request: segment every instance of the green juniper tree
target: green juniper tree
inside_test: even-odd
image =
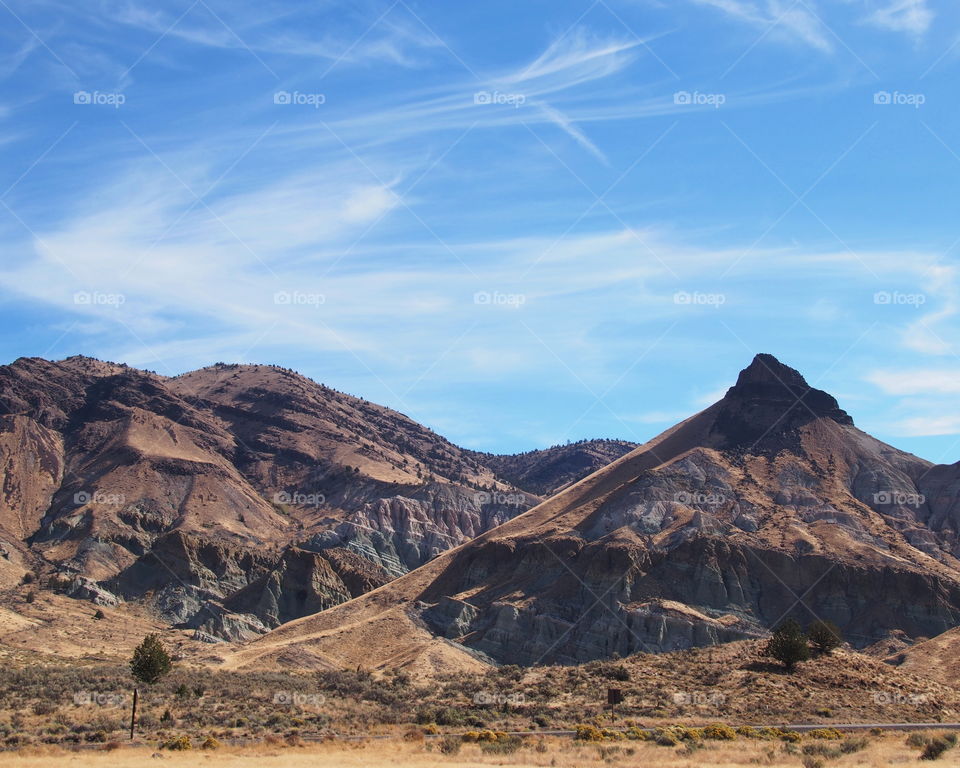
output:
[[[766,654],[778,660],[785,665],[788,671],[792,671],[798,662],[805,661],[811,657],[807,638],[798,622],[792,619],[788,619],[776,628],[766,647]]]
[[[843,641],[842,635],[840,630],[836,625],[831,622],[822,620],[815,620],[808,628],[807,634],[811,645],[818,654],[828,654],[841,645]]]
[[[154,634],[146,636],[140,645],[134,651],[133,656],[130,662],[131,674],[137,682],[148,685],[154,685],[171,670],[172,661],[161,641],[159,635]],[[134,690],[130,729],[130,739],[134,738],[138,697],[138,688],[135,686]]]

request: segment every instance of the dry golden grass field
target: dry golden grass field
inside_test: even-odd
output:
[[[960,764],[960,750],[948,752],[937,761],[920,761],[918,748],[908,746],[905,733],[868,737],[863,748],[848,754],[835,755],[836,749],[817,742],[794,744],[757,741],[712,742],[696,747],[681,746],[666,748],[652,743],[610,744],[587,744],[564,737],[532,739],[511,754],[484,750],[477,744],[466,744],[455,754],[443,754],[439,741],[415,742],[392,740],[353,743],[335,742],[305,746],[264,746],[160,753],[146,748],[123,748],[71,752],[58,748],[40,747],[0,754],[0,765],[16,768],[66,768],[70,766],[91,766],[95,768],[137,768],[155,761],[171,768],[258,766],[301,768],[363,768],[388,765],[422,768],[489,766],[542,766],[546,768],[584,768],[590,766],[656,766],[662,768],[789,766],[843,768],[847,766],[955,766]]]

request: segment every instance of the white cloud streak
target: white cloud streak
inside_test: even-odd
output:
[[[865,20],[870,25],[890,31],[904,33],[917,38],[924,36],[932,25],[935,15],[925,0],[896,0],[883,7],[877,8],[870,13]]]
[[[722,12],[735,19],[767,32],[772,36],[776,36],[814,48],[823,52],[829,52],[834,49],[828,30],[820,20],[806,5],[790,0],[761,0],[757,3],[746,0],[691,0],[699,5],[711,7]]]

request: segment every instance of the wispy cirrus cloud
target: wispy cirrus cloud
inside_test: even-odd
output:
[[[919,38],[926,34],[934,20],[935,14],[925,0],[895,0],[883,6],[874,9],[864,18],[867,24],[886,30],[904,33]]]
[[[587,137],[585,133],[567,116],[545,102],[538,102],[537,105],[542,113],[546,116],[548,120],[572,138],[581,146],[603,163],[608,165],[608,159],[599,147]]]
[[[867,61],[919,51],[879,49],[875,40],[929,29],[928,3],[893,0],[688,0],[684,3],[623,0],[588,11],[576,0],[502,7],[479,4],[462,11],[444,0],[335,2],[192,0],[5,0],[51,47],[47,50],[14,24],[0,32],[7,71],[0,127],[22,136],[15,147],[0,143],[10,211],[0,208],[0,319],[15,330],[2,340],[9,359],[19,354],[86,352],[170,372],[230,358],[277,362],[401,409],[499,449],[614,432],[637,440],[711,400],[753,351],[772,351],[837,392],[856,390],[859,407],[890,433],[893,413],[912,432],[949,429],[950,387],[899,383],[902,394],[862,384],[863,370],[929,368],[946,362],[957,324],[952,271],[925,271],[954,236],[949,211],[957,180],[906,131],[922,118],[955,146],[949,90],[931,77],[927,111],[883,109],[850,87],[853,50]],[[816,188],[791,212],[773,180],[742,151],[724,122],[792,189]],[[74,90],[125,89],[123,109],[74,105]],[[673,92],[718,88],[727,97],[722,109],[676,104]],[[568,436],[563,414],[583,411],[611,386],[621,402],[595,410]],[[873,293],[893,289],[927,299],[920,307],[875,304]],[[325,96],[319,107],[274,102],[278,90]],[[842,126],[865,127],[878,119],[878,129],[854,152]],[[722,87],[713,79],[746,51],[756,54]],[[76,290],[123,298],[123,303],[77,303]],[[923,168],[924,185],[896,174]],[[937,21],[947,28],[948,8],[937,5]],[[506,98],[476,99],[483,90]]]
[[[923,270],[921,276],[925,292],[917,295],[924,297],[924,307],[927,299],[934,300],[936,304],[907,325],[902,332],[902,343],[909,349],[927,355],[944,355],[956,353],[956,346],[952,341],[952,332],[949,328],[949,324],[960,312],[960,272],[956,267],[949,265],[935,265]]]
[[[951,435],[960,433],[960,415],[945,415],[941,413],[937,415],[914,417],[897,421],[892,424],[893,434],[905,437],[929,437]]]
[[[547,95],[556,90],[562,90],[609,76],[623,70],[636,58],[638,48],[649,41],[640,39],[607,38],[591,33],[586,27],[578,26],[555,40],[529,64],[499,78],[503,84],[521,86],[537,95]]]
[[[747,0],[691,0],[696,4],[718,10],[737,20],[758,28],[772,36],[783,38],[826,52],[832,51],[834,47],[828,30],[815,12],[807,4],[789,0],[761,0],[754,2]]]
[[[869,373],[865,379],[883,390],[886,394],[901,395],[934,394],[951,394],[960,395],[960,368],[948,369],[876,370]]]
[[[273,0],[253,5],[207,1],[183,5],[163,1],[149,4],[128,0],[105,0],[96,14],[83,5],[62,0],[29,0],[33,9],[44,6],[75,25],[81,25],[91,30],[86,44],[67,36],[63,24],[41,32],[40,36],[53,50],[63,51],[65,60],[76,69],[82,66],[89,72],[125,73],[132,63],[140,64],[139,55],[146,55],[150,63],[177,69],[183,63],[168,51],[171,45],[180,44],[196,50],[245,51],[255,55],[322,59],[338,65],[366,66],[383,64],[414,68],[426,64],[430,52],[443,48],[445,44],[400,4],[371,0],[356,3],[347,13],[335,13],[330,3],[318,3],[293,12],[287,4]],[[120,29],[130,38],[111,46],[107,42]],[[10,0],[17,6],[24,0]]]
[[[0,79],[5,79],[17,72],[31,54],[37,49],[40,44],[35,37],[29,36],[24,41],[17,49],[4,56],[0,57]]]

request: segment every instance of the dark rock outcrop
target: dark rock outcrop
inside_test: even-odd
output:
[[[830,395],[809,386],[797,371],[760,354],[719,402],[534,511],[483,536],[437,564],[432,582],[417,598],[430,606],[421,614],[435,632],[506,663],[575,662],[645,651],[659,652],[762,635],[789,615],[806,624],[817,617],[837,623],[853,646],[866,647],[897,630],[911,637],[936,635],[960,623],[960,561],[957,557],[957,466],[939,467],[883,444],[860,431]]]

